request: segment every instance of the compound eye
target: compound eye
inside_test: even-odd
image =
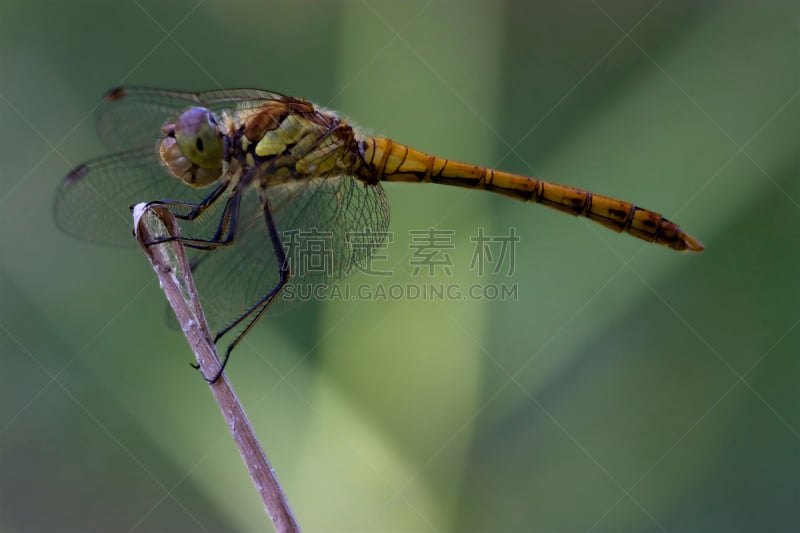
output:
[[[206,169],[217,169],[222,167],[223,153],[223,147],[220,129],[213,116],[207,108],[196,107],[188,110],[179,117],[174,126],[174,135],[181,153],[193,164]]]

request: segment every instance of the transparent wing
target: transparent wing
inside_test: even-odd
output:
[[[188,92],[149,88],[119,87],[108,92],[99,106],[96,116],[96,128],[99,136],[105,145],[112,151],[120,151],[154,145],[161,135],[161,127],[167,122],[175,119],[189,107],[198,106],[209,108],[213,113],[219,113],[223,110],[234,110],[258,106],[269,100],[280,100],[289,98],[277,93],[254,89],[235,89],[200,92]]]
[[[255,189],[245,192],[235,241],[231,246],[218,248],[210,252],[196,252],[195,279],[212,329],[218,331],[232,322],[260,300],[279,280],[279,264],[266,227],[261,196],[265,193],[281,236],[292,275],[279,300],[270,309],[270,315],[281,312],[291,305],[309,299],[325,298],[333,282],[349,274],[354,264],[363,264],[384,241],[389,221],[389,211],[384,191],[380,185],[368,185],[350,176],[338,176],[292,182],[271,187],[261,194]]]
[[[212,191],[208,189],[197,190],[168,175],[160,164],[158,155],[154,146],[99,158],[80,165],[68,174],[57,190],[54,206],[55,223],[66,233],[84,240],[111,245],[132,245],[136,242],[132,237],[132,220],[128,206],[141,202],[168,199],[192,202],[198,202]]]

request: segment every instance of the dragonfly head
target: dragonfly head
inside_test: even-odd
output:
[[[167,123],[161,128],[164,135],[159,146],[161,159],[171,174],[193,187],[204,187],[218,180],[222,174],[224,149],[221,129],[208,108],[194,107],[184,112],[175,123]]]

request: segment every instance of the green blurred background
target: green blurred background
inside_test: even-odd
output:
[[[788,531],[800,522],[799,328],[800,110],[800,7],[796,2],[607,0],[558,2],[422,0],[308,1],[1,1],[0,6],[0,313],[0,530],[7,531],[255,531],[270,527],[206,385],[187,365],[192,358],[183,338],[164,324],[165,305],[151,269],[139,251],[98,247],[66,237],[52,223],[51,204],[59,180],[73,165],[104,152],[93,131],[91,112],[105,90],[120,83],[190,89],[257,86],[307,98],[346,116],[369,130],[439,155],[580,186],[660,211],[700,239],[708,248],[701,256],[677,254],[548,210],[483,193],[428,185],[388,185],[395,241],[388,249],[398,283],[516,284],[518,301],[369,301],[311,304],[261,324],[234,356],[229,373],[306,531]],[[411,276],[408,229],[454,229],[453,276]],[[491,235],[519,234],[514,275],[479,276],[469,270],[472,237],[481,226]]]

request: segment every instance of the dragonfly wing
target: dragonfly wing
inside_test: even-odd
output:
[[[68,234],[88,241],[112,245],[131,245],[135,242],[132,237],[132,220],[128,207],[139,202],[166,199],[178,199],[189,202],[197,202],[209,192],[192,189],[179,180],[168,176],[159,161],[159,156],[152,147],[112,155],[92,160],[77,167],[69,173],[58,188],[54,205],[54,215],[57,225]]]
[[[111,151],[121,151],[146,146],[155,146],[157,141],[161,136],[161,127],[166,123],[174,120],[188,108],[197,106],[209,108],[213,112],[218,113],[225,109],[233,110],[258,106],[269,100],[284,99],[288,97],[273,92],[251,89],[216,90],[203,92],[188,92],[149,88],[119,87],[108,92],[99,106],[96,116],[96,128],[101,139]]]
[[[299,187],[292,183],[268,189],[267,193],[288,254],[293,276],[297,282],[327,278],[339,279],[346,276],[355,264],[363,264],[384,241],[389,221],[389,209],[384,190],[379,184],[368,185],[350,176],[313,178],[307,186]],[[322,256],[323,265],[307,264],[315,259],[314,254]]]
[[[218,332],[245,312],[265,293],[278,282],[278,267],[275,253],[271,246],[260,202],[256,194],[248,193],[243,196],[238,219],[236,223],[236,233],[234,241],[230,246],[222,246],[210,251],[188,250],[193,269],[194,278],[206,317],[213,332]],[[183,236],[195,236],[193,224],[182,225]],[[260,289],[249,289],[256,284],[255,278],[263,281],[264,287]]]
[[[368,185],[350,176],[344,175],[285,183],[268,188],[266,194],[290,265],[291,276],[282,298],[271,307],[270,314],[280,313],[307,296],[324,297],[332,282],[349,274],[355,264],[363,264],[384,241],[388,227],[389,211],[384,191],[380,185]],[[267,230],[261,197],[249,191],[244,198],[235,240],[231,246],[218,248],[211,252],[200,252],[196,257],[195,279],[211,328],[217,331],[233,321],[262,298],[279,281],[279,264]],[[287,298],[299,294],[302,298]]]

